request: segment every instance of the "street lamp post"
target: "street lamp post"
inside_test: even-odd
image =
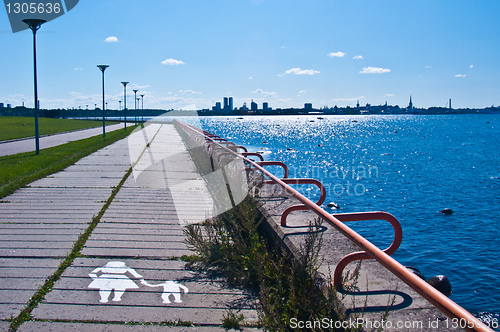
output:
[[[126,104],[126,85],[130,82],[120,82],[123,84],[124,88],[124,128],[126,131],[126,109],[127,111]]]
[[[144,109],[144,94],[139,95],[141,96],[142,100],[142,122],[144,122],[144,111],[143,113]]]
[[[101,70],[102,74],[102,92],[103,110],[103,137],[105,137],[105,97],[104,78],[104,73],[107,67],[108,69],[109,65],[97,65],[97,67]]]
[[[27,24],[33,33],[33,47],[34,69],[34,88],[35,120],[35,135],[36,155],[40,154],[39,153],[39,136],[38,115],[39,107],[38,103],[37,80],[37,73],[36,50],[36,33],[41,26],[47,20],[37,19],[24,19],[23,22]]]
[[[137,104],[140,105],[140,98],[137,98]],[[137,117],[138,119],[137,114],[137,110],[136,113],[136,126],[137,124]]]
[[[134,103],[135,109],[134,107],[135,113],[135,126],[137,126],[137,94],[138,90],[136,89],[133,90],[133,91],[135,95],[134,99],[135,105]]]

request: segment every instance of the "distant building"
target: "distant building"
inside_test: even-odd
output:
[[[4,103],[0,103],[0,108],[4,108]]]
[[[246,102],[244,102],[243,107],[242,105],[241,110],[248,110],[248,108]]]
[[[252,100],[251,103],[251,111],[257,111],[258,109],[258,104],[256,103]]]
[[[449,108],[451,111],[452,107],[452,101],[450,97],[449,102]]]
[[[268,111],[269,109],[268,102],[264,102],[263,105],[263,111]]]
[[[410,94],[410,99],[408,107],[407,111],[408,110],[409,112],[413,111],[413,108],[412,97]]]
[[[216,102],[215,109],[215,110],[219,112],[220,110],[221,112],[221,103],[220,102]]]
[[[229,111],[229,99],[226,97],[223,98],[224,105],[223,109],[225,110],[223,111]]]
[[[304,109],[306,110],[310,110],[314,109],[312,107],[312,103],[305,103],[304,105]]]
[[[232,112],[234,108],[233,107],[233,97],[229,97],[229,111],[230,111]]]

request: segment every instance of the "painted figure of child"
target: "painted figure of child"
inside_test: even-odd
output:
[[[183,285],[180,284],[174,281],[165,281],[164,283],[160,284],[155,284],[157,285],[150,284],[143,279],[142,278],[141,283],[144,285],[151,287],[163,287],[163,293],[162,295],[163,303],[167,303],[167,304],[171,303],[168,296],[173,295],[174,297],[174,302],[177,303],[182,303],[181,296],[181,290],[183,290],[186,295],[189,291],[189,289]]]

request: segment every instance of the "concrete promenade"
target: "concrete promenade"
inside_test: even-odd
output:
[[[180,256],[192,254],[184,242],[183,225],[192,222],[199,222],[211,213],[213,203],[204,183],[174,126],[170,124],[153,124],[134,135],[136,139],[119,141],[83,159],[61,172],[37,181],[1,200],[0,209],[0,331],[8,331],[11,320],[16,318],[45,283],[47,278],[54,275],[66,256],[75,250],[78,254],[41,301],[31,312],[32,319],[22,324],[17,331],[225,331],[220,325],[228,308],[245,317],[245,322],[255,324],[258,315],[254,309],[256,299],[240,290],[229,288],[219,279],[200,272],[187,270]],[[136,168],[132,172],[129,149],[134,150]],[[79,239],[84,243],[83,248],[76,245]],[[83,235],[89,229],[88,239]],[[172,326],[177,323],[185,326]]]
[[[49,148],[70,142],[87,138],[99,135],[102,135],[102,126],[100,127],[80,130],[50,135],[39,137],[40,149]],[[35,151],[35,140],[34,136],[29,138],[26,138],[0,142],[0,156],[10,155],[19,153]],[[106,133],[124,128],[123,122],[122,124],[106,125]]]

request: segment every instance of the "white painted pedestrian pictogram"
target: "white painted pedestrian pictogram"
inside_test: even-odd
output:
[[[136,289],[140,287],[126,275],[128,273],[135,278],[144,280],[142,276],[133,269],[126,266],[125,262],[113,261],[107,263],[104,267],[100,267],[93,270],[89,275],[93,279],[92,283],[87,287],[91,289],[99,289],[99,293],[101,298],[99,302],[103,303],[107,303],[112,291],[114,290],[114,297],[111,301],[121,302],[121,298],[127,289]]]
[[[138,289],[139,287],[129,276],[139,280],[141,284],[152,288],[159,287],[163,287],[163,292],[161,296],[165,304],[171,304],[169,297],[172,295],[175,303],[182,303],[181,296],[182,290],[186,295],[190,290],[185,286],[175,281],[170,280],[160,284],[150,284],[144,280],[143,276],[138,273],[132,268],[128,267],[124,262],[116,261],[110,261],[105,266],[94,269],[89,275],[93,280],[88,287],[91,289],[99,289],[100,299],[100,303],[107,303],[112,292],[114,291],[114,296],[112,301],[119,302],[127,289]]]
[[[161,296],[163,300],[163,303],[167,304],[171,303],[169,299],[169,295],[173,295],[175,303],[182,303],[181,296],[181,290],[183,290],[186,295],[189,291],[189,289],[183,285],[177,282],[173,281],[167,281],[161,284],[148,284],[145,280],[141,280],[141,283],[149,287],[163,287],[163,293]]]

